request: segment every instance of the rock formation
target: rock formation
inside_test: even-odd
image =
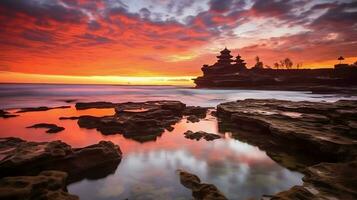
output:
[[[16,112],[18,113],[33,112],[46,111],[54,109],[63,109],[70,108],[70,106],[66,106],[52,107],[42,106],[40,107],[34,107],[26,108],[22,108],[18,111]]]
[[[222,192],[220,192],[218,188],[214,185],[213,184],[201,183],[201,181],[199,177],[193,174],[180,170],[178,170],[179,175],[180,177],[180,181],[183,186],[189,189],[191,189],[192,193],[192,197],[193,196],[195,200],[227,200],[227,199]]]
[[[58,126],[56,124],[40,123],[38,124],[37,124],[27,127],[28,128],[42,128],[49,129],[45,132],[48,133],[56,133],[64,130],[66,128]]]
[[[0,110],[0,118],[9,118],[18,116],[19,115],[15,115],[3,110]]]
[[[101,141],[97,144],[92,145],[82,148],[74,148],[60,141],[44,142],[29,142],[16,138],[0,138],[0,177],[8,176],[29,175],[35,175],[44,170],[57,170],[67,172],[69,175],[69,181],[76,180],[90,176],[88,177],[102,176],[100,175],[91,175],[94,169],[111,169],[116,168],[122,158],[122,154],[118,146],[109,141]],[[110,172],[106,170],[105,173]]]
[[[293,170],[297,170],[305,174],[303,186],[296,186],[287,191],[282,192],[275,195],[265,197],[264,199],[355,199],[357,192],[357,188],[353,186],[357,184],[357,179],[352,175],[356,166],[357,154],[356,125],[357,119],[357,101],[353,101],[341,100],[334,103],[315,102],[294,102],[270,99],[266,100],[257,100],[250,99],[240,101],[223,103],[217,106],[217,114],[221,131],[228,131],[232,132],[232,137],[237,138],[241,141],[253,144],[266,151],[270,157],[285,167]]]
[[[79,102],[75,104],[76,109],[78,110],[82,110],[94,108],[100,109],[98,108],[114,108],[117,104],[109,102],[104,102],[101,101],[97,102]]]
[[[207,141],[211,141],[214,140],[219,139],[222,137],[216,134],[210,133],[209,133],[202,131],[194,132],[189,130],[184,133],[186,139],[187,138],[193,140],[197,140],[197,141],[203,138],[204,139]]]
[[[78,125],[83,128],[93,129],[95,128],[103,134],[122,134],[126,137],[142,142],[154,140],[166,130],[173,130],[172,126],[181,120],[186,107],[186,105],[177,101],[150,101],[146,102],[142,102],[134,103],[132,102],[117,104],[115,108],[116,115],[110,116],[99,117],[89,116],[80,116],[78,120]]]
[[[27,176],[7,177],[0,179],[0,200],[11,200],[20,199],[37,200],[41,199],[48,200],[79,200],[78,196],[68,194],[66,184],[67,173],[59,171],[44,171],[35,176]]]

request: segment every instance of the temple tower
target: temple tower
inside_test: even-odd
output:
[[[216,57],[218,58],[217,64],[226,65],[230,65],[231,63],[232,61],[233,63],[232,57],[233,57],[230,53],[231,51],[226,48],[220,52],[222,54]]]
[[[241,56],[238,54],[236,57],[235,61],[234,59],[235,64],[234,65],[238,67],[240,69],[247,69],[246,66],[246,64],[242,58],[241,60]]]

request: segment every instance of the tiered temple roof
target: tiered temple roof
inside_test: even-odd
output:
[[[226,48],[220,52],[222,54],[218,56],[217,55],[218,60],[217,63],[220,64],[232,64],[230,63],[234,61],[232,59],[233,57],[230,53],[232,52]]]
[[[210,66],[205,64],[202,68],[202,70],[205,76],[218,75],[216,74],[223,75],[231,75],[239,73],[242,70],[246,69],[246,64],[243,59],[242,60],[240,55],[238,55],[233,61],[233,56],[231,55],[231,51],[226,48],[221,51],[219,56],[217,56],[218,59],[216,63]]]

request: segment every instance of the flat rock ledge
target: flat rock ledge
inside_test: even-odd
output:
[[[69,173],[69,182],[86,178],[104,177],[110,173],[115,171],[122,157],[122,152],[118,146],[109,141],[101,141],[97,144],[92,145],[82,148],[73,148],[67,144],[61,141],[43,142],[29,142],[16,138],[0,138],[0,177],[10,176],[31,175],[35,175],[46,170],[54,170],[63,171]]]
[[[321,163],[307,168],[303,180],[304,182],[302,186],[295,186],[290,189],[271,196],[264,198],[267,199],[275,200],[286,199],[297,199],[301,200],[320,199],[337,199],[350,200],[357,199],[357,187],[356,189],[357,181],[356,173],[357,165],[357,160],[352,162],[340,163]]]
[[[217,106],[217,114],[221,131],[230,131],[233,137],[246,142],[253,144],[266,151],[269,156],[282,165],[293,170],[297,170],[304,173],[303,186],[294,186],[289,190],[281,192],[275,195],[265,195],[263,199],[357,199],[357,180],[355,171],[357,164],[357,101],[353,101],[343,100],[332,103],[316,102],[294,102],[270,99],[262,100],[247,99],[240,101],[224,103]]]
[[[36,107],[22,108],[15,113],[19,113],[34,112],[49,111],[47,110],[60,109],[66,109],[72,107],[70,106],[61,106],[55,107],[39,106],[41,107]]]
[[[200,120],[205,118],[207,114],[207,112],[209,108],[205,107],[195,106],[187,106],[183,112],[183,115],[188,116],[187,118],[187,122],[195,123],[200,121]]]
[[[44,171],[35,176],[25,176],[7,177],[0,179],[0,200],[19,199],[23,199],[36,200],[40,199],[53,200],[80,200],[77,196],[69,194],[67,191],[66,184],[67,173],[59,171]]]
[[[0,118],[7,118],[16,117],[19,115],[15,115],[8,112],[4,110],[0,110]]]
[[[131,102],[116,104],[115,109],[115,115],[111,116],[96,117],[92,116],[82,116],[78,117],[78,125],[83,128],[92,129],[96,129],[103,134],[107,135],[112,134],[123,134],[124,137],[133,139],[137,141],[144,142],[154,140],[162,134],[166,130],[170,131],[174,129],[172,126],[181,120],[186,107],[186,105],[178,101],[149,101],[145,102],[137,102],[135,103]]]
[[[193,140],[197,140],[198,141],[202,139],[202,138],[206,140],[206,141],[210,141],[218,139],[222,138],[221,137],[221,136],[216,134],[210,133],[209,133],[202,131],[194,132],[189,130],[184,133],[185,137],[185,138]]]
[[[186,172],[187,171],[178,170],[179,175],[181,184],[192,191],[192,196],[193,196],[195,200],[227,200],[227,199],[224,195],[216,186],[212,184],[202,183],[199,177],[193,174]]]
[[[56,124],[40,123],[38,124],[37,124],[30,126],[26,127],[29,128],[44,128],[49,130],[46,130],[46,133],[55,133],[65,130],[65,128],[63,127],[57,126]]]

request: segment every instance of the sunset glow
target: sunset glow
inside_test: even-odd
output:
[[[97,1],[75,0],[28,0],[24,1],[2,0],[0,4],[0,82],[69,83],[135,84],[176,85],[191,85],[193,77],[200,75],[202,64],[213,64],[219,51],[227,45],[234,55],[240,54],[247,62],[249,68],[253,66],[255,57],[259,56],[266,66],[272,66],[276,62],[287,57],[291,58],[295,64],[303,64],[303,68],[314,68],[331,67],[338,62],[337,57],[344,55],[346,64],[356,62],[357,34],[357,4],[351,0],[276,1],[256,0],[182,0],[178,1],[172,0],[109,0]]]

